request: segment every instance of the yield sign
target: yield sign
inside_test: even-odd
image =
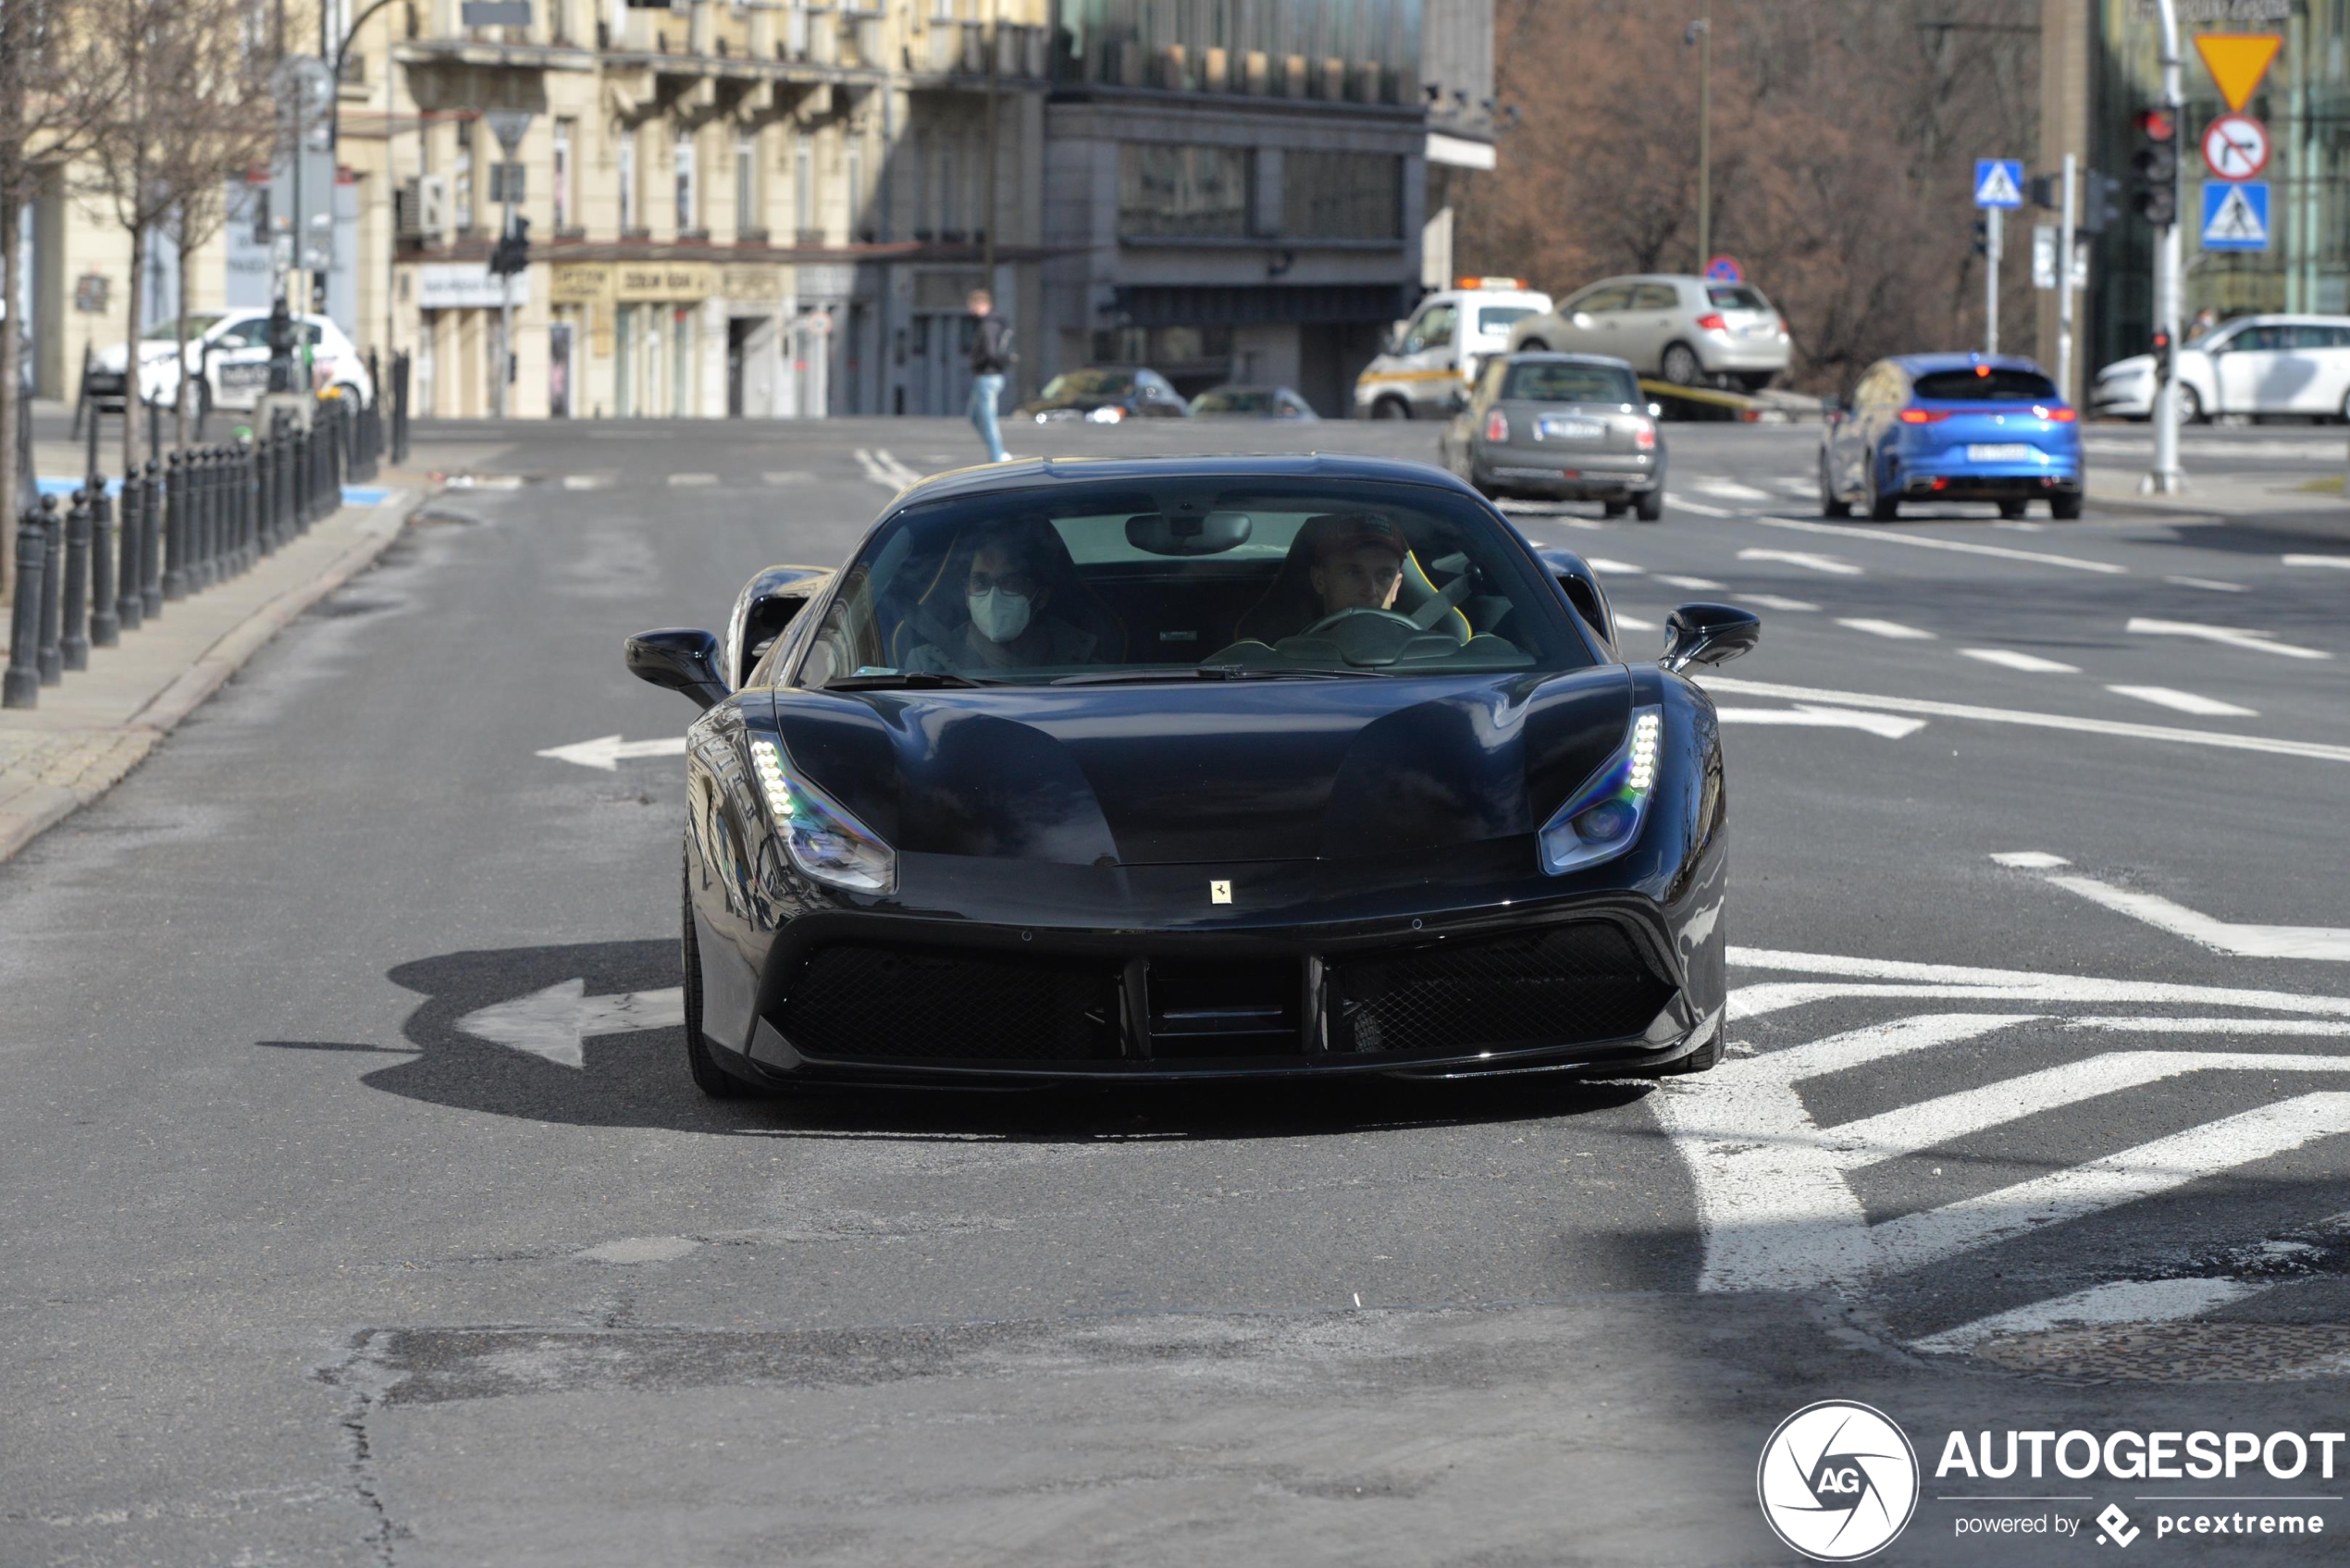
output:
[[[2196,48],[2231,111],[2241,111],[2258,85],[2284,42],[2281,34],[2204,33],[2195,36]]]

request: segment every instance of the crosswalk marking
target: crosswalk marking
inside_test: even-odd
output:
[[[1740,601],[1765,609],[1786,612],[1809,613],[1817,612],[1820,607],[1816,603],[1769,594],[1739,594],[1735,596]]]
[[[2128,574],[2128,568],[2114,563],[1982,544],[1778,516],[1750,518],[1756,525],[1860,538],[1874,542],[2004,559],[2105,574]]]
[[[1735,481],[1715,477],[1704,477],[1695,481],[1696,488],[1704,493],[1720,499],[1747,501],[1768,501],[1774,499],[1769,492]]]
[[[564,475],[562,480],[562,488],[568,491],[583,491],[597,490],[610,488],[613,482],[612,475],[601,474],[574,474]]]
[[[1668,493],[1667,500],[1669,504],[1676,509],[1704,516],[1718,518],[1727,518],[1738,515],[1730,510],[1689,500],[1676,494]]]
[[[2017,650],[1999,648],[1962,648],[1958,651],[1964,657],[2025,673],[2079,673],[2079,667]]]
[[[2227,581],[2183,575],[2171,575],[2164,578],[2165,582],[2171,585],[2192,587],[2208,591],[2238,592],[2248,591],[2245,585]]]
[[[1911,1341],[1913,1349],[1943,1352],[1964,1351],[1997,1338],[2056,1327],[2166,1322],[2191,1317],[2257,1293],[2265,1286],[2229,1278],[2180,1278],[2151,1280],[2114,1281],[1990,1315]]]
[[[1863,575],[1862,569],[1837,558],[1813,553],[1755,548],[1739,549],[1738,559],[1741,561],[1775,562],[1792,565],[1826,574],[1844,576]]]
[[[1607,558],[1586,555],[1584,559],[1586,564],[1596,572],[1613,575],[1645,575],[1645,569],[1639,565]]]
[[[2257,710],[2186,691],[2160,686],[2113,685],[2104,688],[2112,693],[2194,715],[2210,717],[2257,717]]]
[[[2350,962],[2350,929],[2228,922],[2203,914],[2157,894],[2115,887],[2092,878],[2068,874],[2048,876],[2048,883],[2109,909],[2223,954],[2241,957]]]
[[[706,472],[674,472],[667,475],[667,484],[673,488],[705,488],[717,485],[717,475]]]
[[[1838,618],[1835,623],[1849,629],[1892,640],[1934,640],[1934,634],[1901,623],[1881,619],[1864,618]]]
[[[1722,591],[1725,586],[1718,581],[1701,577],[1659,574],[1652,580],[1668,586],[1692,591]]]
[[[2278,642],[2257,631],[2134,616],[2127,622],[2126,632],[2135,635],[2170,636],[2205,640],[2225,646],[2301,660],[2328,660],[2333,657],[2330,651]]]
[[[2330,568],[2350,570],[2350,555],[2326,554],[2287,554],[2282,557],[2282,564],[2291,567]]]

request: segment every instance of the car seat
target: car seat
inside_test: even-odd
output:
[[[1309,518],[1295,537],[1273,583],[1256,603],[1238,619],[1233,640],[1274,644],[1297,634],[1322,618],[1320,598],[1314,590],[1309,574],[1315,545],[1324,530],[1338,524],[1340,517],[1327,513]],[[1413,553],[1407,553],[1394,606],[1398,612],[1413,616],[1439,592]],[[1456,607],[1441,618],[1433,629],[1445,631],[1465,645],[1473,634],[1469,619]]]

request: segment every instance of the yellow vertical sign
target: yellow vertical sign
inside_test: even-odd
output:
[[[2195,47],[2232,113],[2242,111],[2282,46],[2283,39],[2279,34],[2205,33],[2195,35]]]

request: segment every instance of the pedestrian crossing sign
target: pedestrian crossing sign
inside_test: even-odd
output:
[[[2240,181],[2228,183],[2209,182],[2203,185],[2201,247],[2207,251],[2266,251],[2270,244],[2270,184],[2266,181]]]
[[[2022,166],[2020,160],[1979,159],[1975,161],[1974,204],[1985,208],[2016,209],[2022,205]]]

